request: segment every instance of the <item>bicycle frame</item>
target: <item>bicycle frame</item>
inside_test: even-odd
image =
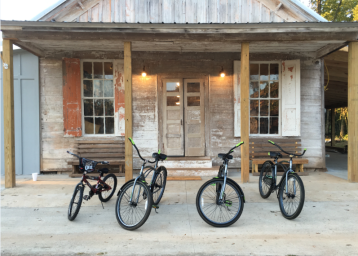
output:
[[[229,159],[225,159],[223,165],[224,163],[225,168],[223,174],[224,182],[222,187],[221,188],[219,199],[220,200],[224,199],[223,198],[223,194],[225,190],[227,178],[228,161],[228,160]]]
[[[99,192],[98,187],[99,184],[102,184],[108,187],[107,189],[102,188],[104,189],[101,191],[107,191],[112,189],[111,186],[110,186],[103,181],[100,176],[98,177],[92,177],[88,176],[85,174],[84,173],[80,182],[80,184],[81,184],[85,183],[91,190],[94,194]],[[91,185],[87,179],[96,180],[98,180],[97,181],[96,185]]]
[[[281,185],[283,181],[283,178],[286,177],[286,194],[288,194],[288,174],[291,173],[295,173],[293,169],[292,168],[292,157],[290,157],[289,165],[289,169],[285,170],[285,171],[278,185],[276,184],[277,180],[276,178],[277,176],[277,167],[279,163],[282,167],[283,166],[282,163],[286,161],[278,162],[278,158],[277,156],[274,160],[275,164],[273,179],[273,184],[275,184],[274,190],[275,188],[275,190],[279,188]],[[294,180],[294,194],[296,193],[296,189],[295,182]],[[285,169],[284,166],[283,168]]]

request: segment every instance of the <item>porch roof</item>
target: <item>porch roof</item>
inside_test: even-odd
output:
[[[106,23],[57,22],[13,21],[1,21],[1,28],[4,38],[13,40],[15,44],[39,56],[43,56],[54,51],[123,51],[123,41],[132,41],[134,51],[162,51],[185,52],[241,52],[240,42],[250,42],[250,53],[270,52],[275,53],[297,53],[308,54],[313,57],[320,58],[344,46],[350,41],[358,41],[358,22],[352,22],[337,23],[317,22],[274,23],[220,24],[150,24]]]

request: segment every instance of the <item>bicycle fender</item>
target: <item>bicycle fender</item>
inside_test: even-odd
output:
[[[119,190],[117,194],[118,197],[121,191],[124,187],[125,186],[130,182],[134,181],[136,179],[132,179],[123,184],[121,188]]]
[[[226,179],[229,180],[230,180],[236,187],[241,193],[243,197],[243,201],[245,204],[245,197],[243,191],[239,185],[233,180],[229,178]],[[212,179],[223,179],[225,178],[215,177]]]

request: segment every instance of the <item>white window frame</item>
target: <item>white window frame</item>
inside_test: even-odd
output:
[[[269,136],[272,137],[276,137],[281,136],[282,132],[282,72],[281,70],[282,62],[281,60],[279,61],[250,61],[250,64],[278,64],[279,68],[279,97],[277,98],[272,98],[274,100],[279,100],[279,118],[278,133],[276,134],[253,134],[249,133],[250,138],[251,137],[265,137]],[[251,125],[250,119],[251,117],[250,112],[250,108],[249,111],[249,131],[250,133],[250,123]],[[249,105],[251,99],[249,95]],[[251,80],[249,77],[249,82],[251,82]],[[271,98],[267,98],[269,100],[271,100]]]
[[[113,98],[114,106],[113,104],[114,112],[114,133],[112,134],[86,134],[85,131],[85,124],[84,117],[85,119],[84,112],[84,105],[83,84],[83,62],[102,62],[102,63],[106,62],[110,62],[114,63],[114,59],[82,59],[80,60],[81,72],[81,102],[82,110],[81,108],[82,122],[82,136],[85,137],[115,137],[117,136],[116,132],[115,121],[116,123],[115,116],[115,108],[116,104],[115,99],[115,95],[114,72],[114,68],[113,71],[113,78],[111,79],[101,79],[104,80],[112,80],[113,82]],[[112,99],[112,97],[96,97],[96,99]],[[93,70],[93,64],[92,66],[92,72]],[[93,77],[92,80],[96,80]],[[94,114],[93,117],[95,116]]]

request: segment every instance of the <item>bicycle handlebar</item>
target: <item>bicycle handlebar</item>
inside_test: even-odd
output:
[[[81,158],[79,156],[69,151],[66,152],[72,155],[78,157],[76,158]]]
[[[72,155],[78,158],[79,159],[81,159],[81,157],[69,151],[67,151],[67,153]],[[98,163],[105,164],[109,164],[109,161],[103,161],[99,162],[92,160],[91,161]]]
[[[226,155],[226,156],[234,152],[234,149],[242,145],[243,144],[245,143],[242,141],[241,142],[237,144],[232,148],[231,148],[227,154]]]
[[[282,152],[288,155],[299,156],[303,156],[305,154],[306,150],[306,147],[304,150],[302,154],[295,154],[284,151],[281,147],[274,142],[270,140],[267,141],[272,144],[273,145],[274,145],[279,148]]]
[[[150,163],[155,163],[155,161],[150,161],[145,159],[141,156],[139,151],[134,142],[132,139],[133,138],[128,137],[130,138],[128,138],[129,140],[135,148],[140,158],[144,161],[148,161]]]

